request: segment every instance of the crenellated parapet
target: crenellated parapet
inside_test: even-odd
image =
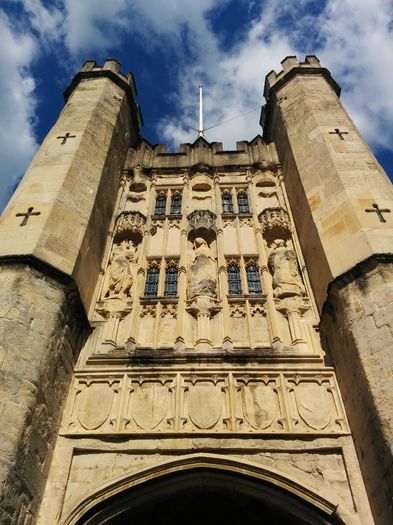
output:
[[[164,144],[153,145],[144,139],[136,147],[130,148],[125,167],[130,168],[136,165],[141,165],[148,169],[160,170],[189,169],[193,172],[200,166],[202,171],[220,169],[231,170],[233,166],[246,168],[258,165],[260,169],[267,169],[276,170],[279,162],[274,143],[266,143],[261,136],[257,135],[252,141],[237,141],[235,150],[223,150],[223,143],[217,142],[210,143],[201,137],[191,143],[181,144],[178,152],[169,152]]]
[[[300,62],[296,56],[287,56],[281,63],[283,69],[278,74],[273,70],[265,77],[264,95],[267,101],[282,85],[291,79],[294,75],[303,75],[318,74],[325,77],[339,96],[340,92],[340,88],[331,75],[328,69],[321,66],[318,58],[314,55],[307,55],[304,62]]]

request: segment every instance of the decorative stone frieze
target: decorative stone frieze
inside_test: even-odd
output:
[[[268,371],[232,372],[221,370],[215,373],[207,370],[192,373],[163,370],[148,373],[141,371],[129,372],[76,374],[69,404],[69,413],[64,420],[63,434],[129,434],[162,433],[189,434],[218,433],[222,434],[245,433],[270,434],[309,434],[326,435],[348,434],[348,428],[333,372],[326,369],[312,372]]]

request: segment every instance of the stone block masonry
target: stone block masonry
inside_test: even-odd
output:
[[[0,409],[2,424],[0,430],[0,522],[4,525],[15,523],[29,523],[28,518],[35,515],[46,479],[63,405],[63,399],[67,391],[75,360],[80,348],[89,332],[89,325],[74,284],[68,279],[59,280],[48,274],[48,270],[37,269],[23,261],[0,266],[0,285],[2,292],[0,298]]]

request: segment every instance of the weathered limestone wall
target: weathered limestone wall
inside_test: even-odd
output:
[[[321,321],[321,335],[328,343],[328,349],[334,357],[336,371],[361,464],[363,475],[367,486],[376,523],[387,525],[392,523],[393,507],[392,503],[393,487],[392,452],[388,444],[393,442],[393,409],[392,405],[393,377],[392,373],[393,365],[393,262],[391,257],[381,257],[366,261],[344,276],[332,283]]]
[[[389,449],[393,443],[392,437],[391,378],[391,355],[393,322],[390,290],[393,280],[389,262],[375,268],[363,262],[383,254],[393,254],[393,193],[392,186],[338,99],[340,90],[326,69],[321,68],[317,59],[311,56],[300,64],[295,57],[287,57],[283,62],[283,71],[278,74],[271,72],[266,78],[265,93],[268,103],[264,112],[264,130],[266,138],[274,140],[282,164],[287,191],[313,289],[320,309],[327,299],[321,322],[329,351],[334,361],[356,445],[376,523],[386,525],[391,522],[392,509],[387,494],[391,493],[392,464]],[[377,214],[375,206],[385,210],[380,218]],[[326,291],[333,280],[328,297]]]
[[[70,280],[61,282],[58,275],[50,276],[46,270],[42,271],[22,264],[10,264],[0,267],[0,331],[1,335],[0,348],[0,480],[1,491],[0,502],[0,522],[4,525],[16,523],[29,523],[28,516],[35,516],[45,482],[50,463],[54,441],[57,435],[64,397],[67,392],[70,378],[77,355],[89,331],[89,326],[75,286]]]

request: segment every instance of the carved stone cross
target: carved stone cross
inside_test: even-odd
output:
[[[24,217],[21,223],[20,222],[20,226],[25,226],[27,223],[29,218],[34,215],[40,215],[40,212],[35,212],[31,211],[35,208],[32,207],[29,207],[27,212],[25,213],[17,213],[16,216],[19,217]]]
[[[58,136],[57,139],[62,139],[61,145],[64,145],[67,141],[67,140],[71,138],[75,138],[76,137],[75,135],[71,135],[68,131],[64,136]]]
[[[344,136],[342,135],[347,134],[349,133],[347,132],[341,131],[337,128],[335,128],[334,132],[329,132],[329,134],[334,134],[338,136],[341,140],[344,140]]]
[[[382,214],[385,213],[389,213],[392,211],[389,209],[380,209],[378,205],[379,204],[374,203],[372,204],[373,208],[374,209],[365,209],[366,212],[373,212],[377,213],[379,219],[381,223],[386,223],[386,219],[384,218]]]

